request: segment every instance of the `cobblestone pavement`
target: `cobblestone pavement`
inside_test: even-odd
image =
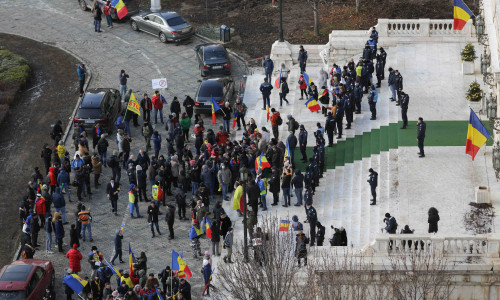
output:
[[[198,85],[199,73],[193,50],[194,45],[202,42],[196,38],[187,45],[162,44],[159,39],[144,33],[132,31],[128,22],[116,23],[112,29],[105,26],[104,20],[101,34],[94,32],[92,13],[80,11],[76,0],[2,0],[0,4],[0,31],[27,37],[64,49],[81,59],[92,71],[91,88],[104,87],[119,88],[118,74],[122,68],[129,73],[128,88],[132,88],[137,95],[147,92],[152,95],[151,79],[167,76],[169,88],[164,94],[169,102],[175,94],[182,100],[186,94],[193,96]],[[165,221],[161,218],[160,227],[163,235],[153,239],[146,218],[132,219],[128,218],[127,176],[123,170],[121,182],[124,186],[120,194],[118,206],[120,214],[116,217],[110,213],[110,203],[105,194],[105,187],[111,175],[107,167],[101,177],[102,186],[96,190],[92,189],[92,198],[85,198],[83,202],[90,209],[93,216],[92,233],[94,242],[81,242],[80,250],[84,256],[81,275],[90,275],[90,267],[85,258],[95,244],[109,261],[114,253],[113,237],[115,230],[119,228],[123,220],[126,224],[123,243],[125,264],[118,264],[118,268],[128,269],[128,243],[130,242],[136,257],[143,250],[148,257],[148,273],[158,273],[167,265],[171,265],[171,249],[178,251],[184,250],[186,261],[193,273],[192,283],[194,299],[199,298],[203,287],[203,280],[200,272],[202,261],[193,259],[187,236],[190,226],[189,221],[175,221],[175,239],[170,242],[167,238],[168,228]],[[54,263],[58,279],[56,287],[59,300],[63,297],[60,279],[68,265],[67,259],[61,254],[46,254],[44,246],[35,254],[35,258],[48,259]],[[144,148],[144,141],[138,128],[132,128],[132,153],[137,154],[140,148]],[[241,76],[242,64],[233,57],[232,61],[234,82],[238,83]],[[114,134],[108,138],[110,143],[109,156],[117,147]],[[67,203],[68,215],[73,214],[77,202]],[[208,250],[210,242],[206,239],[202,239],[202,251]],[[141,214],[146,215],[146,202],[139,203]],[[69,225],[66,225],[65,243],[69,244]],[[41,232],[38,243],[44,245],[45,234]],[[71,191],[72,199],[76,199],[76,188]],[[77,81],[76,66],[66,66],[75,69],[75,81]],[[74,224],[74,217],[68,216],[69,222]],[[163,126],[158,130],[165,137]],[[42,166],[42,161],[32,163]],[[165,118],[169,109],[164,109]],[[65,245],[65,250],[69,250],[69,245]],[[212,124],[207,119],[205,124]],[[70,152],[75,151],[71,145]],[[165,213],[163,206],[160,210]]]

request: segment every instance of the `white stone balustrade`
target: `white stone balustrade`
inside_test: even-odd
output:
[[[391,234],[384,234],[377,237],[372,245],[374,252],[378,254],[387,254],[399,252],[426,252],[437,251],[446,256],[474,256],[499,257],[500,251],[500,235],[496,234],[490,234],[469,236],[444,237],[437,235]]]

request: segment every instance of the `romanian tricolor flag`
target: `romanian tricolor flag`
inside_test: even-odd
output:
[[[71,274],[64,277],[63,278],[63,283],[65,284],[73,290],[76,294],[80,294],[84,288],[88,283],[89,282],[83,279],[78,275],[76,274]]]
[[[462,0],[454,0],[454,20],[453,29],[456,30],[462,30],[463,28],[470,18],[474,16],[472,12]]]
[[[134,272],[134,268],[133,266],[135,262],[136,264],[136,259],[131,249],[130,242],[129,245],[129,262],[130,270],[130,274],[133,274]]]
[[[311,78],[310,78],[306,72],[304,72],[302,73],[304,80],[304,81],[306,84],[308,88],[312,82]]]
[[[211,239],[212,237],[212,231],[211,226],[212,226],[210,222],[207,217],[205,225],[206,227],[206,236]]]
[[[286,220],[281,220],[280,227],[279,231],[289,231],[290,223],[290,221]]]
[[[189,239],[193,239],[202,235],[203,235],[203,231],[200,226],[200,228],[199,228],[193,225],[191,228],[189,235]]]
[[[236,125],[238,113],[238,111],[235,111],[234,113],[232,125],[232,129],[234,129]]]
[[[114,7],[117,12],[117,15],[119,19],[121,19],[125,17],[128,13],[128,10],[126,6],[122,0],[114,0],[110,3],[112,7]]]
[[[122,274],[115,268],[103,257],[103,259],[106,265],[109,267],[113,274],[118,275],[120,277],[122,277]]]
[[[140,116],[140,106],[138,102],[133,93],[132,91],[130,97],[127,107],[127,111],[128,110],[134,113],[135,113]]]
[[[471,155],[473,161],[479,149],[486,143],[486,141],[490,138],[490,134],[472,109],[471,109],[470,113],[470,117],[469,121],[467,138],[466,145],[466,154]]]
[[[312,112],[319,111],[321,108],[317,101],[313,98],[315,97],[311,97],[305,104],[310,111]]]
[[[243,197],[243,189],[242,185],[239,185],[235,190],[233,197],[233,204],[232,209],[234,210],[238,210],[243,211],[244,206]]]
[[[186,274],[188,279],[192,278],[192,274],[189,268],[185,262],[182,258],[176,251],[172,250],[172,270],[177,270]]]
[[[220,108],[220,107],[213,97],[211,95],[211,100],[212,116],[212,121],[214,125],[216,123],[216,119],[215,112],[221,109]]]
[[[278,77],[275,82],[275,85],[278,90],[280,87],[281,80],[282,76],[281,75],[281,70],[280,73]]]
[[[319,94],[319,99],[321,99],[323,97],[327,96],[329,92],[328,89],[322,89],[320,95]]]
[[[266,106],[267,121],[268,122],[269,122],[270,116],[269,105],[269,101],[267,101]]]
[[[287,157],[290,157],[291,153],[289,145],[289,142],[287,138],[287,140],[284,156],[284,162],[285,162]]]
[[[259,169],[263,170],[267,168],[270,168],[271,166],[267,159],[267,158],[263,153],[258,157],[256,158],[255,163],[255,169],[256,171]]]

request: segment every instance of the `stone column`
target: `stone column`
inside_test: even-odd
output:
[[[425,37],[429,37],[430,35],[430,19],[419,19],[420,27],[420,36]]]
[[[157,12],[161,10],[161,7],[160,0],[151,0],[151,11],[153,12]]]
[[[281,68],[281,64],[283,63],[289,68],[293,67],[292,55],[291,44],[285,40],[284,42],[275,41],[272,46],[270,57],[273,60],[274,64],[274,68],[275,72]]]
[[[378,31],[379,37],[387,37],[388,35],[388,27],[389,19],[378,19],[378,23],[376,27],[377,31]]]

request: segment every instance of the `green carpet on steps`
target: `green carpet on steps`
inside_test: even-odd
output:
[[[371,156],[390,149],[396,149],[400,146],[403,147],[412,146],[417,147],[416,137],[417,131],[416,122],[409,122],[407,129],[400,129],[402,122],[397,123],[392,123],[387,126],[383,126],[379,129],[374,129],[370,132],[365,132],[361,135],[357,135],[353,138],[343,139],[339,141],[332,147],[326,147],[325,154],[325,165],[326,169],[333,169],[338,166],[343,166],[347,163],[351,163],[356,160]],[[468,121],[426,121],[427,126],[425,142],[425,147],[440,146],[465,146],[466,139],[467,135]],[[301,157],[298,147],[295,152],[296,158],[295,160],[297,168],[304,171],[307,164],[300,161]],[[313,151],[313,147],[307,147],[307,154],[308,158],[312,157]],[[486,128],[490,131],[488,121],[482,121]],[[491,137],[486,144],[489,146],[493,144]]]

